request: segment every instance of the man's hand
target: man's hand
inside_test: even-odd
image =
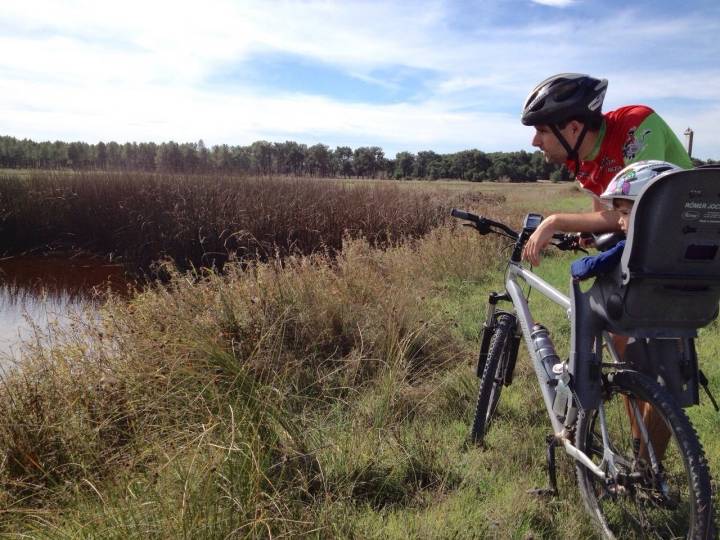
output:
[[[534,266],[538,266],[540,261],[540,253],[549,243],[554,233],[561,231],[578,231],[591,232],[620,230],[617,211],[612,210],[604,210],[599,212],[566,214],[562,213],[553,214],[544,219],[528,240],[523,250],[523,258]],[[581,247],[587,247],[587,243],[583,242]]]
[[[523,252],[523,259],[527,261],[534,266],[538,266],[540,262],[540,253],[549,243],[554,233],[556,232],[554,224],[554,214],[542,221],[540,225],[530,237],[524,247]]]

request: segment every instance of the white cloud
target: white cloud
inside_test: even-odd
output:
[[[97,140],[205,140],[210,143],[243,144],[262,137],[286,137],[324,142],[361,139],[399,149],[419,147],[481,147],[488,150],[528,148],[528,134],[515,113],[530,88],[553,72],[579,71],[609,78],[608,106],[655,100],[707,100],[710,108],[717,106],[720,71],[712,61],[720,51],[715,40],[720,26],[715,18],[689,12],[669,20],[637,7],[577,20],[562,15],[542,24],[515,19],[502,24],[483,14],[494,6],[488,1],[479,15],[468,16],[471,28],[458,33],[450,12],[451,5],[437,0],[408,7],[407,2],[280,2],[215,0],[206,2],[129,0],[122,2],[27,0],[0,4],[0,50],[14,52],[0,57],[0,106],[4,133],[20,137]],[[418,84],[424,85],[424,101],[392,105],[348,103],[328,97],[292,94],[281,88],[263,93],[237,85],[232,92],[204,84],[209,76],[262,52],[287,54],[330,65],[379,87],[394,88],[399,82],[377,74],[403,68],[430,70],[435,76]],[[698,128],[715,135],[707,153],[720,157],[720,122],[702,123],[698,114]],[[695,114],[679,106],[658,111],[679,118]],[[657,57],[659,49],[675,45],[674,56]],[[557,6],[570,4],[567,0],[541,0]],[[489,115],[478,111],[507,111]],[[594,31],[585,31],[590,19]]]
[[[499,150],[507,146],[514,147],[519,135],[529,141],[529,133],[515,119],[499,114],[453,113],[440,106],[427,103],[390,105],[347,104],[316,96],[298,95],[265,96],[251,93],[221,95],[194,90],[180,89],[170,93],[161,88],[99,85],[82,93],[69,86],[56,93],[55,98],[63,107],[46,106],[38,110],[6,109],[1,111],[5,128],[16,136],[44,139],[84,140],[89,142],[115,140],[195,141],[202,137],[209,144],[245,144],[280,133],[301,142],[328,142],[350,137],[372,144],[382,144],[389,153],[404,149],[415,150],[443,146],[449,148],[481,147],[487,150]],[[2,93],[18,95],[22,92],[30,102],[40,101],[45,90],[42,85],[21,86],[5,83]]]
[[[574,4],[576,0],[530,0],[533,2],[542,5],[554,7],[558,7],[562,8]]]
[[[613,101],[622,101],[627,102],[640,100],[652,102],[658,100],[676,99],[697,100],[705,100],[717,103],[718,93],[720,86],[720,71],[716,69],[684,69],[653,70],[646,68],[639,68],[631,73],[608,73],[609,82],[608,93],[613,96]]]

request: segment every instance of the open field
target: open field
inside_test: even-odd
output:
[[[505,241],[477,235],[446,220],[424,234],[384,241],[384,250],[361,238],[345,239],[341,252],[227,265],[223,275],[207,272],[184,274],[168,269],[170,282],[152,287],[129,301],[112,298],[98,320],[49,331],[27,345],[24,365],[0,379],[0,445],[5,451],[0,468],[0,534],[10,538],[387,538],[594,538],[594,533],[579,501],[570,460],[559,454],[561,497],[551,500],[533,498],[525,491],[545,484],[545,413],[525,350],[521,351],[516,381],[504,392],[497,420],[482,450],[466,443],[477,384],[474,369],[478,332],[488,291],[501,285]],[[585,209],[590,202],[568,185],[402,183],[394,188],[402,201],[420,192],[434,200],[454,200],[469,209],[518,224],[525,210]],[[690,411],[705,447],[715,479],[720,471],[720,445],[716,414],[706,401]],[[550,327],[561,354],[566,354],[569,329],[564,313],[538,296],[533,301],[540,321]],[[720,341],[715,323],[703,331],[698,353],[714,388],[720,388],[720,368],[716,362]],[[573,256],[547,255],[539,273],[563,289],[568,282],[567,266]]]

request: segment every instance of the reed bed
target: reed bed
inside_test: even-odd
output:
[[[32,251],[90,251],[124,262],[128,269],[146,271],[158,260],[170,258],[181,268],[221,267],[230,259],[251,259],[339,250],[346,236],[366,238],[372,245],[383,245],[407,237],[420,237],[444,222],[449,207],[454,201],[437,193],[401,189],[395,183],[372,182],[349,183],[329,180],[131,173],[65,173],[32,171],[21,175],[10,172],[0,174],[0,253],[12,255]]]

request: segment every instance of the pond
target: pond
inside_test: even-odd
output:
[[[101,304],[104,293],[109,290],[118,293],[126,293],[128,281],[122,266],[108,263],[90,256],[57,257],[23,256],[0,259],[0,366],[6,367],[21,358],[20,341],[33,338],[35,328],[42,333],[52,325],[67,325],[86,316]]]

